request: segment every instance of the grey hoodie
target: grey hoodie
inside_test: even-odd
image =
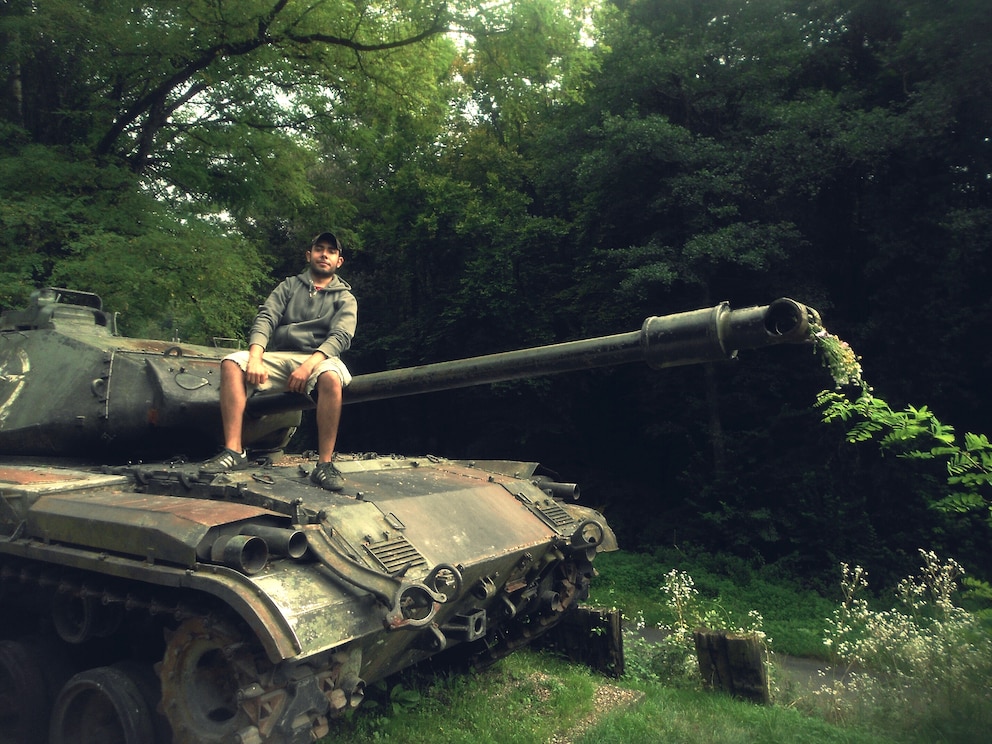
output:
[[[336,275],[324,289],[315,289],[308,269],[297,276],[287,278],[274,289],[261,307],[249,333],[249,346],[256,344],[273,351],[298,351],[311,353],[318,350],[328,357],[337,357],[349,348],[357,326],[357,303],[349,284]]]

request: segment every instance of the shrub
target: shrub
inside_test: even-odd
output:
[[[638,612],[625,638],[625,656],[627,673],[636,678],[658,680],[676,687],[700,687],[702,683],[695,652],[694,631],[698,628],[726,629],[738,634],[756,634],[763,642],[767,641],[761,627],[763,618],[755,609],[748,612],[747,627],[733,627],[728,613],[715,601],[702,599],[691,576],[683,570],[672,569],[665,576],[661,588],[670,619],[669,623],[658,623],[653,634],[657,639],[647,640],[644,636],[646,626],[642,612]]]
[[[919,575],[904,578],[895,589],[899,605],[888,610],[873,610],[864,595],[869,583],[864,568],[842,564],[843,601],[828,620],[824,641],[843,670],[838,679],[817,691],[817,698],[829,719],[854,721],[898,730],[925,741],[985,742],[992,722],[992,693],[987,684],[992,675],[992,640],[977,617],[953,603],[962,569],[954,560],[941,561],[934,552],[919,550],[924,562]]]

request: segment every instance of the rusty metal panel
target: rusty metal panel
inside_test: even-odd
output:
[[[100,490],[63,495],[53,494],[41,497],[27,513],[27,531],[29,535],[52,542],[87,546],[94,549],[140,557],[153,561],[162,560],[183,565],[193,565],[197,559],[197,548],[213,528],[261,516],[282,516],[261,508],[229,502]]]
[[[43,494],[74,491],[99,487],[125,486],[130,480],[123,476],[52,467],[0,464],[0,533],[11,532],[25,519],[29,509]]]
[[[374,503],[385,517],[383,524],[399,530],[425,557],[430,565],[448,562],[467,564],[500,557],[546,543],[555,533],[500,483],[490,481],[487,473],[445,462],[441,464],[425,464],[414,467],[399,467],[354,476],[361,481],[363,499]],[[355,540],[362,536],[350,534],[348,538]],[[517,481],[519,487],[526,488],[527,484]],[[374,540],[382,539],[383,535],[373,535]]]
[[[249,578],[263,596],[275,607],[294,632],[300,646],[300,656],[309,656],[344,644],[358,638],[383,632],[382,613],[373,596],[341,582],[334,582],[315,564],[292,563],[285,561],[271,564],[264,572]]]
[[[43,466],[0,464],[0,492],[4,493],[13,492],[27,494],[41,494],[49,492],[74,490],[99,486],[122,485],[130,483],[130,479],[125,476]]]

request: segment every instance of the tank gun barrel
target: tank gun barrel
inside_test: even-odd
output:
[[[316,487],[300,463],[253,459],[243,471],[212,475],[188,455],[215,447],[224,427],[218,402],[224,350],[184,342],[120,337],[97,295],[47,287],[36,291],[27,309],[0,312],[0,606],[5,623],[0,639],[0,676],[28,681],[16,711],[4,711],[2,741],[103,741],[106,731],[122,731],[127,742],[178,741],[307,744],[328,734],[331,720],[358,706],[367,687],[437,653],[458,666],[488,665],[563,624],[608,629],[608,633],[559,637],[605,673],[618,676],[624,667],[619,611],[587,608],[596,553],[618,550],[616,535],[600,512],[577,502],[580,486],[539,472],[537,462],[364,455],[339,459],[348,481],[339,494]],[[799,303],[783,298],[763,307],[730,310],[729,304],[645,320],[638,331],[354,377],[344,396],[347,402],[367,401],[639,361],[659,369],[732,358],[741,350],[806,340],[817,314]],[[242,442],[254,455],[284,449],[312,399],[294,392],[252,397]],[[49,663],[72,646],[78,671]]]
[[[767,305],[733,310],[726,301],[714,307],[663,316],[648,317],[637,331],[355,376],[345,392],[344,403],[364,402],[586,369],[643,361],[656,369],[702,363],[732,358],[741,350],[802,341],[807,337],[810,318],[817,316],[815,311],[791,299],[781,298]],[[298,394],[254,396],[248,403],[252,415],[263,415],[308,405]]]

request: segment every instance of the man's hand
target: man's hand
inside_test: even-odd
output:
[[[259,385],[267,381],[268,374],[260,356],[257,359],[254,355],[250,356],[246,365],[246,381],[252,385]]]
[[[306,360],[290,375],[287,385],[288,390],[297,393],[306,394],[306,390],[307,383],[314,369],[327,358],[322,352],[316,351]]]
[[[287,385],[289,391],[305,394],[307,382],[316,364],[311,359],[304,362],[290,375]]]

